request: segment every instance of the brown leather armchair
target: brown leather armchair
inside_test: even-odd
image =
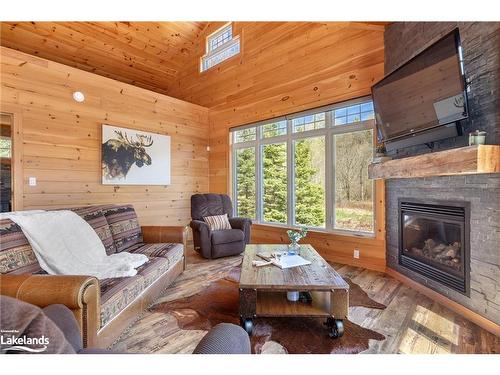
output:
[[[193,231],[194,248],[198,252],[205,258],[209,259],[240,254],[245,250],[245,246],[250,240],[251,227],[252,221],[247,218],[232,217],[233,208],[231,200],[228,195],[220,194],[196,194],[191,197],[191,214],[192,220],[190,224]],[[203,218],[209,216],[222,215],[227,213],[232,229],[211,231],[208,225]]]

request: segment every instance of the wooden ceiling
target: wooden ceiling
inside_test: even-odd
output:
[[[208,22],[1,22],[0,44],[4,46],[124,82],[165,94],[169,94],[169,89],[176,81],[179,72],[188,62],[199,57],[193,55],[193,48],[197,39],[207,27]]]
[[[235,23],[235,34],[243,34],[242,55],[204,73],[199,73],[199,58],[204,54],[206,36],[220,26],[222,22],[10,22],[1,22],[0,44],[4,46],[147,89],[209,107],[220,104],[229,96],[240,95],[244,88],[235,83],[242,70],[259,68],[256,64],[270,58],[274,61],[276,80],[288,73],[281,68],[291,58],[308,54],[312,48],[311,43],[322,45],[326,52],[331,50],[329,44],[344,41],[344,45],[358,44],[355,33],[365,32],[370,39],[370,32],[382,32],[387,24],[378,22],[362,23],[333,22],[327,23],[295,22],[257,22]],[[335,50],[336,54],[345,59],[350,57],[346,50]],[[266,44],[254,43],[245,36],[258,40],[265,40]],[[299,68],[293,75],[295,80],[303,71]],[[227,88],[221,91],[217,88],[219,83]],[[327,60],[320,57],[315,65]],[[269,85],[265,79],[260,84]]]

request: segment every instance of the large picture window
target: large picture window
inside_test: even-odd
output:
[[[374,119],[372,98],[366,97],[232,129],[231,136],[233,165],[232,176],[233,194],[236,215],[252,217],[256,222],[290,226],[305,226],[322,230],[374,234],[374,199],[373,182],[368,179],[368,166],[373,156]]]

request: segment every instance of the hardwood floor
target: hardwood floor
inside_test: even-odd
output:
[[[422,354],[445,353],[500,353],[500,339],[437,303],[383,273],[340,264],[333,265],[341,275],[346,276],[359,285],[375,300],[388,306],[385,310],[372,309],[361,307],[349,307],[349,320],[364,327],[369,328],[385,335],[386,339],[382,341],[371,340],[369,349],[363,353],[414,353]],[[138,353],[191,353],[206,331],[180,330],[175,317],[162,313],[146,311],[120,338],[113,346],[113,350]],[[220,259],[208,261],[201,258],[194,251],[190,251],[186,270],[157,302],[169,301],[195,294],[226,273],[241,262],[241,256]]]

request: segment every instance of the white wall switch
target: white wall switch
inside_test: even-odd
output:
[[[359,259],[360,255],[360,253],[359,249],[355,248],[353,253],[353,257],[357,259]]]
[[[29,186],[35,186],[37,185],[37,181],[36,177],[29,177]]]

